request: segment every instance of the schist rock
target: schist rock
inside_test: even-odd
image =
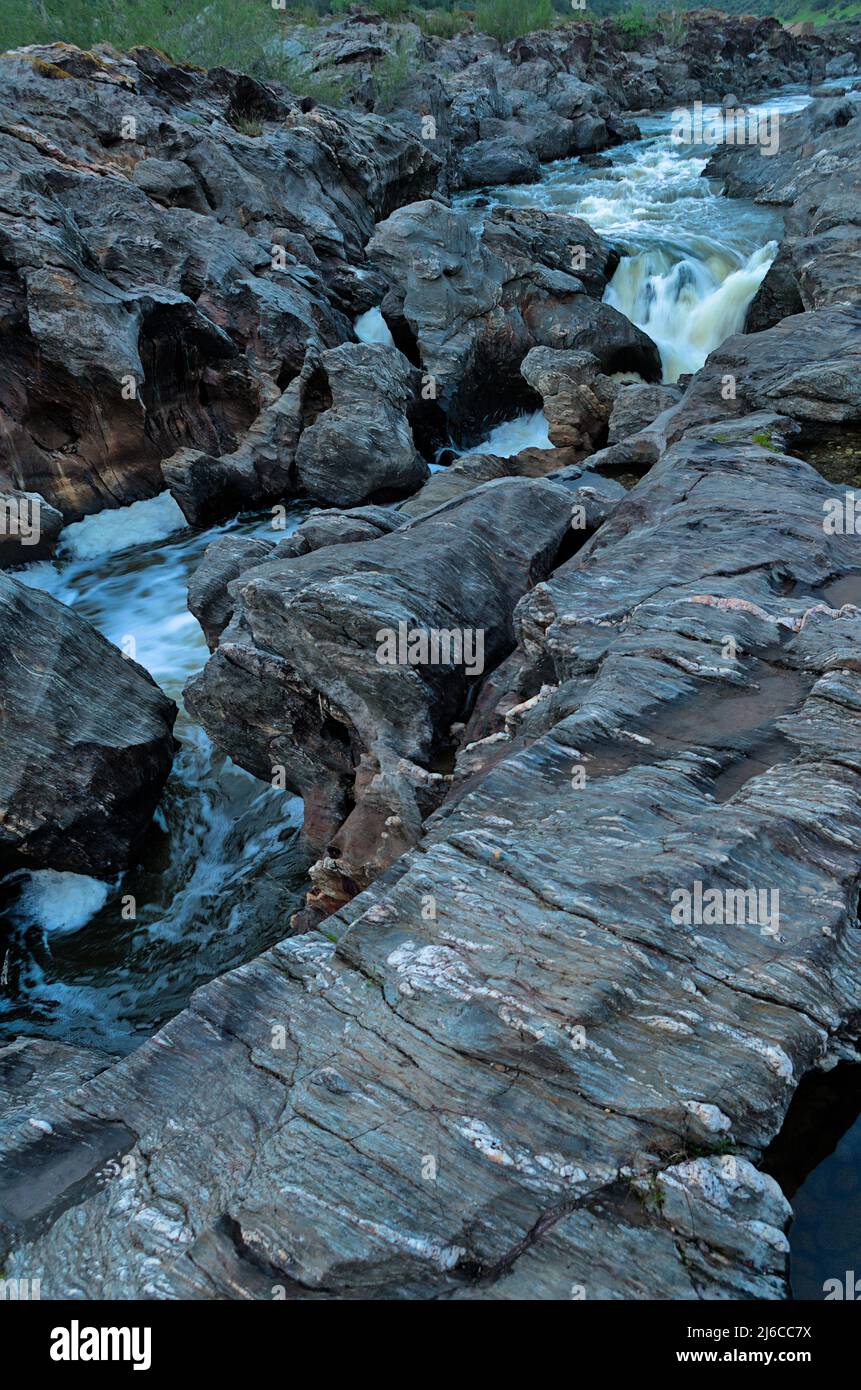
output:
[[[480,436],[484,420],[491,413],[536,403],[520,372],[529,349],[539,346],[593,353],[605,373],[632,369],[648,380],[660,379],[659,351],[648,337],[599,297],[618,263],[618,254],[582,221],[536,210],[495,209],[479,232],[466,214],[431,200],[404,206],[378,225],[368,247],[368,257],[392,285],[381,307],[397,345],[435,381],[437,398],[454,434],[469,441]]]
[[[62,514],[50,505],[38,493],[26,492],[16,489],[0,490],[0,568],[16,567],[52,557],[63,524]]]
[[[68,520],[153,495],[161,489],[160,463],[187,448],[217,458],[234,453],[255,421],[301,371],[309,346],[321,351],[353,338],[351,323],[375,289],[363,276],[364,246],[377,220],[401,203],[432,193],[439,161],[418,135],[371,114],[309,111],[234,73],[176,68],[151,51],[88,53],[61,44],[0,57],[0,312],[5,326],[0,353],[0,487],[37,491]],[[243,134],[233,122],[251,101],[267,125],[260,139]]]
[[[420,397],[420,375],[396,348],[375,344],[347,344],[322,354],[309,350],[301,371],[274,403],[261,412],[235,453],[217,457],[190,448],[180,451],[162,464],[164,479],[192,525],[204,525],[242,509],[252,509],[302,496],[326,505],[350,507],[375,498],[396,498],[416,490],[429,475],[429,468],[416,450],[411,421]]]
[[[267,558],[227,586],[234,612],[206,669],[186,688],[187,705],[220,747],[250,771],[270,781],[280,768],[287,785],[306,797],[305,835],[325,854],[316,876],[315,901],[336,902],[353,893],[418,836],[423,816],[442,794],[453,723],[463,715],[484,673],[505,657],[513,644],[511,617],[516,601],[552,567],[570,530],[573,502],[568,486],[547,480],[505,479],[484,486],[376,540],[328,546],[294,558]],[[443,632],[461,638],[461,652],[419,653],[417,662],[397,648],[398,641]],[[395,652],[385,654],[387,636],[395,642]]]
[[[20,1124],[0,1158],[0,1237],[7,1276],[39,1274],[44,1298],[74,1292],[85,1262],[90,1293],[103,1297],[270,1297],[277,1282],[290,1300],[339,1297],[773,1299],[787,1298],[788,1201],[757,1165],[805,1071],[853,1052],[861,971],[856,912],[861,813],[858,725],[861,628],[857,608],[832,603],[833,585],[856,568],[855,539],[822,531],[827,484],[805,463],[766,448],[695,440],[676,444],[585,546],[522,598],[516,622],[527,673],[494,744],[502,755],[436,810],[417,843],[316,931],[293,937],[196,992],[192,1005],[133,1053],[41,1108],[51,1134]],[[556,486],[507,481],[388,538],[289,561],[294,567],[373,552],[363,579],[380,579],[379,550],[406,535],[416,552],[441,518],[508,491]],[[240,599],[271,637],[290,618],[285,562],[249,571]],[[752,911],[673,920],[680,889],[696,904],[701,892]],[[146,1155],[123,1183],[97,1183],[94,1175],[116,1154]],[[282,660],[259,649],[255,680],[277,686]],[[270,757],[263,726],[285,703],[284,688],[248,738]],[[779,891],[779,911],[757,919],[758,890]],[[331,650],[314,648],[318,670]]]

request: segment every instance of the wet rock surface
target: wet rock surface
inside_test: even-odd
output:
[[[50,505],[37,493],[11,489],[0,492],[0,568],[13,568],[51,557],[63,525],[63,515]]]

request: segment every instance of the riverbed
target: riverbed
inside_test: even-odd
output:
[[[56,561],[31,566],[18,577],[70,605],[125,651],[132,642],[135,657],[179,705],[176,733],[180,746],[162,804],[133,869],[114,883],[50,871],[17,873],[0,884],[0,907],[8,940],[0,990],[0,1035],[37,1034],[122,1053],[129,1051],[184,1006],[195,986],[252,957],[285,934],[304,891],[306,865],[299,842],[302,802],[249,776],[220,755],[182,709],[182,686],[207,660],[206,644],[185,600],[188,580],[214,536],[230,530],[279,538],[270,513],[237,519],[205,533],[190,529],[172,498],[168,494],[91,517],[66,529]],[[584,218],[625,253],[604,298],[652,336],[660,348],[666,382],[698,369],[723,338],[742,329],[747,309],[777,250],[782,221],[777,210],[723,197],[719,185],[702,177],[708,152],[672,143],[670,114],[640,119],[642,138],[612,150],[609,165],[594,168],[575,158],[547,165],[535,184],[491,189],[459,200],[480,219],[493,204],[534,205]],[[861,1142],[857,1124],[799,1187],[799,1225],[794,1251],[805,1296],[817,1297],[814,1240],[822,1241],[822,1215],[835,1207],[828,1195],[854,1164]],[[481,448],[501,454],[549,444],[544,417],[538,412],[498,425]],[[785,113],[807,104],[807,95],[789,91],[767,105]],[[359,329],[367,341],[383,341],[380,317],[370,314]],[[310,508],[298,503],[289,512],[287,531],[298,526]],[[861,1264],[856,1240],[844,1257]]]

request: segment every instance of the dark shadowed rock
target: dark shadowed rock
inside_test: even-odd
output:
[[[188,594],[188,607],[200,624],[209,648],[214,648],[233,611],[233,602],[227,587],[245,570],[251,568],[266,558],[274,547],[275,542],[261,537],[226,535],[217,537],[207,548],[201,561],[189,581]]]
[[[126,866],[131,849],[149,823],[172,763],[175,707],[141,667],[129,660],[74,612],[47,595],[0,574],[0,732],[0,862],[5,870],[15,866],[46,867],[111,878]]]
[[[308,352],[302,370],[275,402],[262,411],[235,452],[219,457],[185,448],[163,463],[161,473],[191,524],[204,525],[243,509],[253,509],[301,495],[329,505],[350,507],[375,497],[398,497],[415,490],[428,475],[427,465],[417,453],[410,420],[420,389],[418,374],[399,350],[379,345],[347,344],[331,353]]]
[[[519,368],[529,349],[538,346],[593,352],[605,373],[629,368],[652,380],[661,376],[658,352],[652,341],[618,312],[597,299],[618,262],[617,254],[580,220],[530,209],[523,212],[495,210],[479,234],[467,216],[432,200],[401,208],[377,228],[367,253],[392,286],[381,307],[396,342],[437,383],[437,398],[456,434],[476,435],[485,416],[529,399]]]
[[[531,182],[536,179],[539,171],[539,157],[516,142],[510,137],[500,135],[493,138],[480,140],[464,151],[457,181],[459,187],[466,189],[498,184]]]
[[[11,489],[0,493],[0,568],[24,565],[36,560],[50,558],[63,525],[63,515],[38,494]]]
[[[308,348],[325,349],[351,338],[351,319],[372,288],[358,273],[373,224],[401,202],[432,193],[438,160],[419,137],[376,116],[301,110],[237,74],[176,68],[145,49],[131,56],[85,53],[63,44],[39,51],[0,58],[0,312],[8,329],[0,348],[0,486],[38,491],[68,519],[159,492],[161,461],[189,448],[215,459],[234,452],[260,413],[300,371]],[[235,129],[236,116],[251,108],[268,128],[255,139]]]
[[[318,354],[312,350],[307,355],[302,370],[276,399],[262,410],[235,451],[219,456],[189,448],[179,450],[162,463],[161,470],[164,481],[192,525],[203,526],[244,509],[252,509],[289,498],[296,493],[295,452],[304,426],[329,399],[321,381]]]
[[[429,468],[417,452],[408,416],[418,393],[418,374],[399,350],[379,345],[349,344],[322,355],[320,369],[331,404],[304,428],[295,453],[296,482],[301,491],[323,504],[345,507],[355,506],[376,497],[398,497],[416,490],[429,476]]]

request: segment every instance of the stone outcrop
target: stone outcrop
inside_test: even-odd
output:
[[[185,448],[216,457],[233,454],[254,421],[301,372],[309,344],[322,351],[352,338],[351,317],[369,305],[374,286],[357,274],[375,220],[434,187],[437,163],[428,146],[402,128],[373,115],[309,111],[260,87],[265,129],[258,138],[243,133],[233,124],[243,78],[224,72],[173,68],[152,51],[97,55],[60,45],[0,56],[0,178],[4,190],[0,228],[0,303],[5,327],[0,375],[0,484],[39,492],[68,519],[154,494],[161,489],[160,463]]]
[[[607,436],[608,423],[618,389],[616,383],[602,373],[598,359],[590,353],[562,352],[543,347],[531,350],[522,364],[520,372],[541,398],[551,443],[558,448],[574,450],[582,456],[593,453]]]
[[[271,780],[280,768],[286,784],[306,798],[305,834],[324,855],[314,871],[313,905],[331,910],[417,839],[423,818],[445,792],[445,763],[452,745],[451,725],[462,717],[484,673],[506,656],[513,645],[511,615],[516,602],[556,561],[572,521],[572,499],[566,486],[543,480],[512,479],[491,483],[376,540],[328,546],[294,558],[267,558],[228,586],[234,613],[207,668],[186,690],[186,703],[220,747],[254,774]],[[444,633],[439,651],[415,649],[414,657],[397,645]]]
[[[816,100],[805,109],[782,120],[778,153],[763,160],[752,147],[723,148],[710,159],[706,173],[724,179],[731,195],[754,197],[757,201],[786,206],[785,231],[780,253],[768,272],[748,314],[748,330],[771,327],[792,312],[857,301],[861,296],[861,93]]]
[[[459,213],[445,204],[476,148],[478,173],[531,176],[539,161],[625,139],[624,111],[689,99],[748,100],[779,80],[818,81],[847,41],[792,33],[772,20],[692,13],[672,50],[656,30],[623,49],[614,26],[569,25],[504,44],[470,32],[445,41],[356,12],[295,41],[308,71],[339,65],[359,104],[394,107],[385,135],[378,116],[336,115],[253,79],[174,68],[152,52],[108,60],[52,50],[74,79],[205,112],[217,124],[251,112],[266,137],[226,136],[235,175],[206,137],[199,155],[170,135],[145,143],[120,178],[168,218],[202,218],[238,236],[288,246],[301,303],[289,323],[234,280],[229,312],[196,262],[154,289],[117,277],[133,342],[138,313],[155,313],[171,341],[199,339],[202,391],[180,381],[189,420],[222,410],[223,435],[152,450],[190,520],[303,493],[345,509],[313,512],[291,534],[216,537],[188,594],[213,654],[186,692],[188,710],[242,767],[305,796],[307,841],[316,854],[307,906],[272,949],[206,985],[151,1039],[121,1060],[41,1041],[0,1047],[0,1265],[8,1277],[41,1278],[43,1298],[785,1299],[790,1205],[760,1165],[805,1074],[859,1054],[858,860],[861,855],[861,561],[844,471],[861,421],[853,105],[831,100],[803,114],[773,162],[739,150],[710,166],[735,191],[790,205],[787,241],[755,305],[756,332],[734,335],[676,387],[661,386],[655,345],[600,301],[619,254],[580,221],[528,210]],[[0,575],[14,655],[0,716],[11,712],[7,767],[23,749],[50,827],[25,824],[41,862],[116,873],[134,833],[121,796],[137,776],[135,811],[150,810],[169,761],[170,703],[71,612]],[[517,406],[543,407],[556,449],[464,456],[420,485],[434,430],[466,439]],[[350,316],[380,302],[397,347],[347,344]],[[405,32],[422,57],[422,74],[394,98],[381,79]],[[272,150],[289,166],[281,233],[270,230]],[[73,189],[89,151],[69,146],[48,182]],[[93,242],[90,287],[107,275],[110,212]],[[53,837],[67,798],[56,777],[71,778],[76,820]],[[108,744],[106,777],[90,776],[92,749]],[[24,268],[4,282],[19,309]],[[233,416],[256,390],[252,421]]]
[[[172,764],[175,707],[141,667],[129,659],[66,606],[6,575],[0,575],[0,727],[0,863],[4,872],[16,867],[51,868],[112,879],[126,865],[133,847],[149,823]]]
[[[296,451],[295,464],[298,485],[305,494],[325,505],[352,507],[376,498],[393,499],[415,491],[429,476],[428,466],[417,452],[408,416],[419,396],[418,374],[396,348],[364,344],[344,346],[323,355],[320,368],[330,402],[303,431]]]
[[[62,514],[50,505],[39,494],[12,488],[0,492],[0,569],[20,566],[52,557],[63,524]]]
[[[37,1109],[42,1130],[21,1124],[1,1159],[0,1235],[8,1274],[40,1272],[45,1297],[75,1294],[85,1268],[89,1297],[373,1298],[777,1298],[785,1295],[787,1201],[754,1164],[778,1126],[799,1077],[818,1061],[851,1049],[860,969],[855,909],[860,813],[857,719],[861,629],[856,608],[831,605],[831,586],[857,563],[852,539],[822,533],[826,484],[804,463],[764,448],[679,443],[581,551],[521,601],[517,623],[527,661],[542,664],[545,687],[505,720],[504,753],[484,778],[435,814],[420,843],[326,924],[327,934],[299,935],[198,991],[191,1006],[134,1054]],[[761,920],[673,921],[673,895],[698,881],[707,889],[780,892]]]

